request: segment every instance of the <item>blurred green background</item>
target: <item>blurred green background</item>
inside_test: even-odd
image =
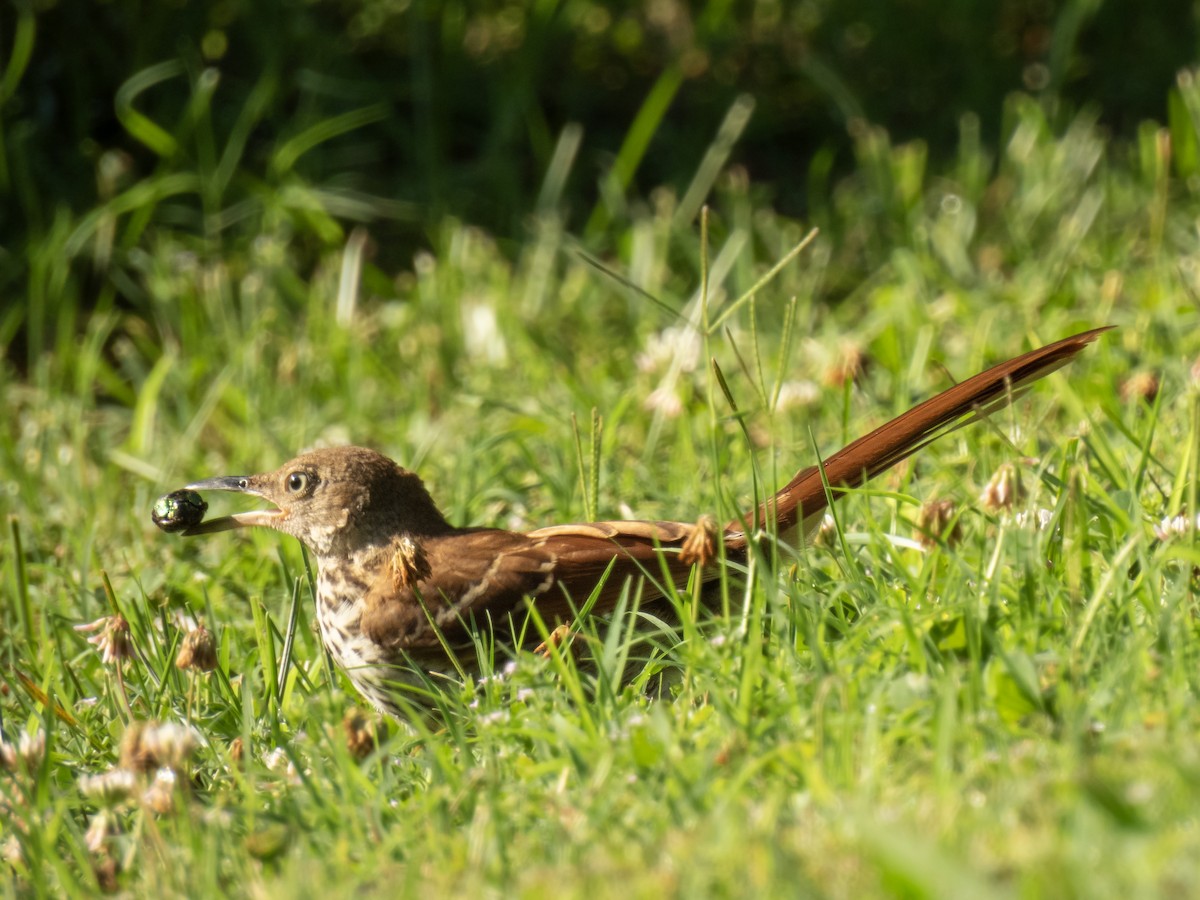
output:
[[[1015,91],[1036,99],[1050,129],[1061,130],[1083,109],[1128,147],[1145,119],[1166,122],[1174,76],[1196,57],[1196,4],[1189,1],[956,0],[600,3],[583,0],[539,3],[324,0],[309,2],[13,2],[0,8],[0,293],[0,345],[19,368],[74,330],[79,310],[116,307],[148,316],[150,286],[135,257],[165,234],[196,254],[236,260],[266,235],[282,240],[293,269],[305,278],[354,222],[370,223],[372,269],[388,278],[411,267],[414,251],[436,245],[435,231],[447,217],[481,226],[511,248],[528,238],[532,217],[550,210],[591,249],[602,253],[620,240],[621,227],[662,185],[683,196],[704,162],[731,163],[752,188],[755,204],[821,227],[854,272],[831,274],[830,296],[846,291],[891,252],[899,235],[852,235],[871,203],[838,209],[838,185],[862,170],[881,126],[895,144],[916,143],[918,178],[951,165],[963,147],[999,148],[1016,125],[1005,102]]]

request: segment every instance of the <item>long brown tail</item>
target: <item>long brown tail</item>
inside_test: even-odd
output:
[[[1064,366],[1112,325],[1080,333],[997,365],[925,401],[824,459],[822,467],[810,466],[797,473],[788,484],[758,508],[756,521],[733,520],[726,528],[726,545],[735,549],[746,545],[745,530],[774,518],[779,534],[788,531],[800,522],[815,523],[828,504],[827,483],[833,496],[857,487],[943,435],[1002,408],[1021,395],[1034,382]]]

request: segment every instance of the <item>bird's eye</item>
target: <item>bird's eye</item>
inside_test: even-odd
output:
[[[303,493],[308,487],[310,481],[309,477],[306,473],[299,471],[294,471],[287,476],[285,484],[288,492],[295,494]]]

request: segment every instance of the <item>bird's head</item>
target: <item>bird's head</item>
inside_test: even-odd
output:
[[[187,535],[198,535],[245,527],[267,527],[296,537],[319,556],[345,555],[366,547],[385,543],[398,534],[434,534],[449,528],[418,476],[373,450],[355,447],[319,449],[299,456],[272,472],[246,476],[222,476],[189,484],[185,490],[239,492],[264,499],[274,505],[274,509],[253,510],[200,523],[182,532]]]

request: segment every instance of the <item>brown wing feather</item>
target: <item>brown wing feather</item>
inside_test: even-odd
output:
[[[691,568],[670,551],[685,542],[695,527],[684,523],[632,521],[558,525],[524,534],[492,529],[464,530],[423,539],[419,545],[420,565],[412,579],[405,578],[405,568],[386,564],[389,558],[412,558],[413,548],[398,539],[383,552],[380,573],[365,596],[361,627],[366,636],[393,651],[415,652],[440,647],[438,630],[452,647],[469,640],[469,622],[485,613],[498,626],[530,597],[547,623],[568,618],[591,594],[607,570],[609,574],[595,606],[598,613],[611,608],[627,579],[649,574],[651,581],[662,578],[661,553],[676,585],[685,583]]]
[[[614,521],[551,526],[527,533],[560,560],[556,572],[559,591],[554,592],[562,601],[556,608],[552,594],[538,600],[538,609],[546,619],[551,611],[559,617],[569,614],[572,602],[577,605],[585,601],[593,592],[606,571],[610,574],[601,588],[596,604],[596,612],[608,611],[617,600],[626,582],[631,578],[649,576],[644,599],[652,599],[661,593],[654,588],[654,582],[661,582],[664,564],[672,582],[677,586],[685,585],[692,567],[681,560],[677,551],[692,534],[696,526],[686,523],[662,521]]]
[[[361,627],[366,636],[393,651],[414,651],[439,646],[438,629],[453,646],[459,643],[463,627],[482,606],[493,619],[501,619],[528,597],[538,597],[554,585],[555,556],[524,535],[501,530],[483,529],[457,531],[421,539],[420,546],[423,565],[418,577],[406,583],[386,564],[377,567],[381,571],[365,597]],[[397,539],[385,552],[390,556],[403,551]]]

